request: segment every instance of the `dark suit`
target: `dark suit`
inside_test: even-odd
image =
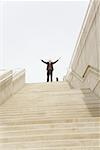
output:
[[[54,67],[53,69],[53,64],[54,64],[59,61],[57,60],[54,62],[45,62],[44,60],[40,60],[44,63],[47,64],[47,82],[49,82],[49,76],[51,76],[51,83],[52,81],[53,73]]]

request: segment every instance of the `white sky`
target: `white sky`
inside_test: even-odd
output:
[[[68,66],[70,62],[73,51],[82,25],[83,21],[89,2],[89,0],[67,1],[29,1],[2,1],[0,4],[0,68],[26,68],[26,82],[42,82],[46,81],[46,65],[41,62],[40,59],[46,60],[51,59],[54,61],[60,57],[62,57],[60,61],[54,66],[54,81],[57,76],[61,80],[62,80],[67,71]]]

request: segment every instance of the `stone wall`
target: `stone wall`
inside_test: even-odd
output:
[[[72,87],[77,88],[89,88],[93,91],[98,95],[100,96],[100,57],[100,1],[98,0],[95,0],[91,1],[87,11],[85,19],[79,36],[75,49],[72,59],[70,64],[68,73],[67,74],[64,78],[64,80],[68,80]]]
[[[4,70],[0,70],[0,104],[4,103],[8,98],[14,94],[24,86],[25,80],[25,70],[18,70],[14,71],[10,70],[11,71]]]

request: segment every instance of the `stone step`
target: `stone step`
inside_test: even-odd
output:
[[[75,89],[71,88],[68,84],[40,84],[36,85],[31,83],[32,84],[27,85],[29,84],[25,84],[25,87],[24,85],[23,89],[20,90],[19,93],[27,91],[28,92],[32,92],[33,90],[36,91],[41,91],[39,92],[44,91],[54,91],[52,92],[56,91],[54,92],[59,91],[70,91],[70,90],[74,91],[74,89],[77,93],[77,91],[85,93],[83,92],[88,93],[92,92],[91,91],[91,90],[87,88],[88,89]]]
[[[15,131],[15,130],[17,131],[24,130],[22,129],[27,130],[35,129],[42,130],[40,129],[44,130],[45,128],[45,130],[50,129],[60,129],[58,128],[63,129],[67,128],[65,129],[68,130],[77,130],[75,129],[82,130],[86,130],[84,129],[92,130],[92,128],[95,129],[93,128],[98,128],[96,129],[100,128],[100,122],[74,122],[70,123],[70,122],[68,123],[46,123],[42,124],[44,123],[38,124],[24,124],[20,125],[20,124],[11,125],[11,127],[9,124],[9,126],[5,124],[0,126],[0,132]]]
[[[49,111],[49,110],[52,111],[60,111],[58,112],[66,110],[65,111],[67,111],[67,110],[72,111],[76,110],[79,111],[83,111],[81,112],[86,111],[90,110],[89,111],[95,110],[93,111],[98,110],[99,112],[100,108],[100,105],[98,104],[91,104],[89,105],[77,105],[71,106],[73,105],[69,105],[63,106],[65,105],[59,106],[61,105],[57,106],[56,105],[54,106],[41,106],[43,107],[39,106],[35,106],[34,109],[31,105],[31,107],[26,107],[22,108],[21,112],[22,110],[22,112],[26,110],[28,110],[29,113],[36,113],[38,110],[38,112]],[[13,113],[18,113],[17,107],[15,108],[8,109],[4,111],[3,110],[0,112],[0,116],[4,114],[5,115],[4,113],[9,113],[13,111]]]
[[[12,114],[11,114],[12,112],[11,112],[7,114],[7,112],[4,114],[6,115],[5,117],[3,113],[1,116],[0,114],[0,120],[1,122],[5,120],[16,120],[25,119],[23,120],[30,118],[28,119],[32,119],[32,120],[37,118],[38,119],[43,118],[43,119],[48,117],[49,118],[57,118],[59,119],[63,117],[64,118],[72,118],[76,117],[74,118],[89,117],[93,117],[91,116],[96,117],[100,117],[100,111],[98,108],[97,110],[96,109],[90,110],[90,112],[86,111],[88,110],[79,110],[75,111],[74,109],[74,111],[68,110],[70,111],[66,110],[65,112],[63,111],[58,110],[60,111],[53,111],[51,110],[52,112],[44,110],[45,111],[37,112],[39,111],[32,112],[32,111],[27,114],[26,112],[15,112]]]
[[[57,123],[55,124],[51,124],[53,125],[47,124],[29,124],[24,126],[24,125],[7,126],[0,126],[0,133],[1,133],[5,132],[3,133],[9,132],[7,133],[11,132],[15,132],[20,131],[24,132],[25,131],[29,131],[34,130],[32,131],[36,130],[38,133],[38,130],[41,132],[45,130],[47,131],[51,131],[51,130],[55,131],[57,130],[59,132],[58,130],[65,130],[69,132],[70,131],[76,132],[80,131],[78,132],[82,131],[83,132],[87,130],[89,132],[96,131],[100,130],[100,126],[99,126],[100,124],[96,123],[89,123],[88,125],[84,124],[78,124],[80,125],[74,124],[63,124],[65,123],[61,124]]]
[[[49,115],[51,114],[43,115],[44,119],[43,120],[43,117],[41,121],[42,114],[41,116],[39,115],[35,115],[31,116],[33,115],[29,116],[28,114],[27,118],[18,118],[18,116],[14,116],[16,117],[12,119],[13,118],[9,119],[1,119],[0,124],[0,125],[5,123],[10,124],[16,124],[14,123],[18,124],[16,123],[21,122],[21,125],[23,123],[27,124],[28,120],[29,122],[30,123],[36,123],[38,119],[38,123],[43,121],[44,122],[50,122],[48,123],[53,122],[54,122],[54,120],[52,119],[45,119],[49,117],[50,118],[54,117],[55,119],[55,124],[56,122],[56,120],[60,122],[62,117],[65,118],[66,116],[66,119],[61,121],[63,122],[67,122],[67,120],[73,117],[73,118],[77,118],[77,119],[81,117],[81,118],[84,117],[82,118],[87,117],[91,117],[91,114],[86,113],[88,114],[82,114],[78,116],[77,115],[79,114],[75,113],[77,114],[61,114],[63,115],[59,114],[54,115],[56,114],[52,115],[54,114]],[[98,113],[96,113],[95,115],[97,118],[98,114]]]
[[[59,147],[53,147],[51,148],[51,147],[48,147],[48,148],[29,148],[29,149],[27,149],[28,150],[30,149],[30,150],[84,150],[85,149],[85,150],[100,150],[100,147],[83,147],[81,148],[81,147],[78,147],[78,148],[77,147],[75,148],[74,147],[70,147],[70,148],[69,147],[61,147],[60,149]],[[13,150],[13,149],[7,149],[7,150]],[[24,150],[24,149],[20,149],[20,150]],[[4,150],[6,150],[5,148]],[[26,149],[25,150],[26,150]]]
[[[90,113],[98,111],[99,114],[100,112],[100,107],[99,105],[89,106],[89,107],[84,105],[82,108],[81,106],[79,107],[77,105],[74,107],[68,106],[60,107],[62,108],[58,107],[54,106],[56,107],[40,107],[38,106],[34,108],[32,107],[33,108],[28,108],[20,110],[20,111],[12,109],[10,110],[2,111],[2,113],[0,113],[0,117],[1,119],[3,115],[4,116],[6,117],[6,115],[8,116],[13,113],[14,114],[16,115],[20,113],[21,114],[25,114],[26,111],[28,111],[27,115],[28,114],[33,114],[31,115],[39,114],[40,114],[40,115],[44,113],[44,114],[47,113],[51,113],[49,114],[56,113],[69,113],[69,114],[74,112],[81,113],[87,113],[91,112]]]
[[[26,83],[23,89],[25,90],[26,89],[33,89],[34,87],[34,89],[38,88],[39,89],[52,89],[50,90],[57,89],[55,88],[61,89],[62,86],[62,89],[72,89],[68,83],[66,82],[56,82],[48,83],[44,82],[46,83]],[[80,89],[83,90],[90,90],[88,88],[86,89]]]
[[[0,126],[6,126],[4,125],[9,126],[18,125],[22,125],[35,124],[47,124],[50,123],[48,124],[57,123],[67,123],[67,121],[65,120],[54,120],[56,121],[52,120],[40,120],[36,119],[38,120],[34,119],[36,120],[32,120],[26,119],[28,120],[24,120],[18,121],[19,120],[15,121],[8,121],[0,122]],[[100,123],[100,122],[98,123],[99,125]]]
[[[63,91],[70,91],[71,89],[71,88],[65,85],[65,86],[60,85],[58,86],[53,85],[49,86],[43,86],[45,85],[41,86],[42,85],[38,86],[30,86],[32,87],[28,86],[24,86],[24,87],[20,92],[20,93],[23,92],[27,91],[28,92],[33,92],[31,91],[35,92],[33,91],[39,92],[37,91],[41,92],[45,91],[43,92],[49,92],[47,91],[51,92],[49,91],[53,92],[60,91],[58,92]],[[82,92],[87,91],[85,92],[90,92],[90,90],[85,90]],[[82,91],[80,90],[75,90],[78,91]],[[72,88],[72,90],[73,90],[73,89]]]
[[[47,107],[43,106],[42,107],[38,106],[32,107],[33,106],[29,107],[24,108],[26,107],[23,106],[22,110],[21,108],[20,110],[21,106],[19,106],[20,111],[19,109],[18,111],[18,105],[17,107],[12,109],[11,107],[11,109],[7,109],[0,111],[0,116],[5,116],[14,113],[12,114],[17,114],[22,113],[22,114],[26,112],[26,111],[30,114],[34,114],[32,113],[36,114],[37,112],[41,114],[41,113],[46,112],[52,111],[53,112],[60,112],[62,113],[63,111],[68,112],[68,111],[71,112],[71,110],[73,114],[74,111],[81,112],[89,112],[98,111],[99,114],[100,112],[99,113],[100,109],[100,108],[99,104],[96,104],[92,105],[88,106],[90,105],[85,106],[87,105],[81,105],[83,106],[79,105],[75,105],[73,106],[69,105],[65,106],[61,106],[61,109],[59,105],[59,107],[57,106],[56,108],[56,105],[52,107],[53,106],[47,106],[49,107],[45,106]]]
[[[49,129],[41,129],[43,128],[39,129],[27,129],[27,130],[23,128],[23,130],[7,131],[3,131],[2,129],[2,132],[0,132],[1,137],[5,138],[4,137],[8,138],[7,137],[9,138],[15,136],[20,136],[18,137],[22,136],[26,136],[26,135],[28,136],[33,135],[35,136],[40,135],[38,136],[46,135],[44,136],[50,135],[54,135],[52,134],[56,135],[56,134],[58,135],[63,134],[61,135],[68,134],[82,134],[80,135],[85,134],[94,134],[99,132],[100,131],[100,127],[96,127],[92,128],[94,127],[90,128],[92,127],[86,128],[76,128],[76,130],[73,126],[73,128],[65,128],[51,129],[53,128]]]
[[[48,117],[44,116],[46,117],[41,116],[40,118],[40,116],[38,117],[29,118],[29,117],[25,119],[20,118],[17,116],[14,118],[17,120],[10,120],[10,119],[3,121],[5,120],[1,120],[0,125],[0,126],[5,125],[10,125],[8,126],[13,125],[18,125],[18,124],[22,125],[25,124],[23,125],[28,124],[46,124],[50,123],[48,124],[57,123],[70,123],[85,122],[98,122],[99,125],[100,123],[100,118],[98,117],[92,118],[91,116],[91,118],[87,116],[87,118],[81,117],[81,118],[79,117],[75,118],[69,117],[69,119],[67,115],[67,118],[65,114],[65,117],[60,117],[58,114],[58,117],[53,115],[54,116],[46,116]]]
[[[19,150],[100,150],[100,147],[85,147],[87,146],[83,147],[74,147],[76,148],[72,147],[63,147],[65,146],[59,147],[54,147],[50,148],[52,147],[42,148],[24,148],[24,146]],[[2,147],[3,150],[15,150],[10,148],[4,149],[6,148]],[[18,147],[16,144],[16,149]],[[20,147],[21,147],[21,146],[20,145]]]
[[[22,105],[22,99],[24,103],[23,102],[23,106],[25,106],[25,108],[33,106],[39,106],[43,107],[46,106],[44,107],[49,106],[47,107],[51,106],[51,107],[56,105],[57,106],[61,106],[59,105],[63,106],[65,104],[66,107],[68,105],[66,104],[74,106],[75,104],[75,106],[78,105],[82,105],[82,104],[87,106],[88,105],[99,104],[100,106],[100,100],[99,100],[95,98],[94,99],[89,97],[90,98],[82,98],[76,97],[78,98],[74,97],[69,98],[71,97],[66,97],[66,99],[63,99],[63,96],[59,96],[58,100],[57,97],[49,97],[49,100],[51,101],[48,101],[45,99],[41,97],[31,98],[32,99],[28,98],[24,97],[26,98],[21,98],[21,101],[18,102],[17,99],[13,98],[13,101],[9,99],[10,100],[6,102],[5,105],[1,105],[0,108],[0,113],[4,108],[11,109],[9,108],[13,109],[13,106],[16,101],[16,106],[18,106]],[[32,105],[29,104],[32,103]],[[19,96],[18,98],[20,98]]]
[[[0,126],[2,123],[6,123],[17,122],[15,123],[19,122],[23,122],[21,121],[25,122],[29,122],[27,121],[32,122],[34,122],[38,120],[41,122],[42,121],[47,120],[48,122],[53,121],[54,121],[55,118],[55,122],[57,119],[60,123],[60,121],[64,121],[65,120],[66,123],[68,119],[69,122],[70,118],[74,117],[73,118],[75,117],[76,119],[80,118],[84,117],[82,118],[87,117],[87,118],[91,117],[91,114],[85,113],[79,115],[76,113],[77,114],[72,113],[74,114],[69,114],[65,113],[67,114],[63,114],[62,115],[58,113],[59,114],[55,113],[57,114],[51,114],[43,115],[45,114],[41,115],[43,114],[39,115],[23,115],[19,117],[16,115],[12,117],[4,118],[0,119]],[[95,116],[98,117],[98,113],[96,113]],[[61,118],[65,118],[65,119],[61,119]],[[67,115],[67,118],[66,116]]]
[[[92,101],[96,102],[95,101],[100,103],[100,99],[97,97],[93,96],[89,94],[85,95],[81,94],[72,94],[74,95],[70,94],[71,95],[65,94],[58,94],[60,95],[56,94],[52,94],[54,93],[48,94],[50,93],[46,94],[33,94],[35,93],[25,95],[24,93],[22,94],[17,94],[13,96],[5,103],[5,107],[11,102],[12,102],[16,101],[18,104],[18,98],[20,98],[20,100],[23,100],[25,102],[27,100],[31,101],[31,102],[35,101],[33,102],[47,102],[47,97],[48,99],[48,103],[49,101],[49,100],[54,101],[55,104],[57,98],[59,101],[58,101],[59,103],[62,99],[62,102],[66,102],[67,99],[67,101],[69,100],[71,101],[72,99],[72,102],[78,101],[79,103],[80,101],[87,102],[92,102],[90,101],[94,102]],[[11,107],[12,105],[14,103],[11,103]],[[22,101],[19,101],[19,103],[22,102]],[[2,109],[3,104],[1,107]]]
[[[24,115],[18,114],[20,115],[15,115],[8,118],[2,118],[0,122],[0,125],[5,124],[16,124],[14,123],[18,124],[18,122],[21,122],[22,125],[24,123],[27,124],[29,120],[29,124],[31,123],[35,124],[34,123],[36,124],[37,123],[41,124],[42,122],[45,123],[65,123],[74,122],[78,122],[82,121],[83,122],[87,122],[88,119],[88,122],[96,122],[100,123],[100,121],[99,117],[93,118],[88,114],[89,115],[85,114],[77,116],[77,113],[75,118],[75,115],[62,114],[63,115],[59,114],[55,114],[57,115],[52,114],[46,115],[43,114],[39,115],[35,116],[37,115],[27,114],[22,114]],[[67,117],[65,116],[67,115]],[[87,118],[84,118],[85,117]]]
[[[15,111],[14,109],[8,110],[6,109],[4,112],[3,109],[1,113],[0,111],[0,118],[4,117],[2,116],[6,117],[8,116],[9,118],[10,114],[12,116],[21,114],[22,115],[26,114],[29,115],[40,115],[53,114],[51,113],[58,114],[58,113],[65,114],[71,114],[76,113],[74,114],[78,113],[78,115],[81,115],[82,113],[86,114],[86,113],[90,114],[91,112],[91,115],[94,111],[94,115],[97,111],[98,113],[98,117],[100,113],[100,106],[94,105],[94,107],[92,106],[87,107],[83,106],[83,109],[80,105],[80,107],[76,106],[75,107],[67,106],[59,108],[58,106],[56,109],[56,105],[54,109],[54,107],[47,107],[49,108],[45,107],[40,107],[38,106],[34,108],[35,107],[26,107],[26,109],[22,108],[23,109],[19,109],[21,108],[20,106],[18,111],[17,107]],[[29,113],[26,113],[27,112]]]
[[[43,94],[47,94],[45,95],[50,94],[57,95],[55,94],[60,95],[60,94],[63,95],[61,94],[68,95],[72,95],[70,94],[75,95],[79,95],[77,94],[82,95],[86,95],[95,96],[96,98],[96,95],[89,90],[83,90],[69,89],[71,90],[63,89],[62,87],[60,88],[55,90],[55,89],[50,90],[52,89],[45,89],[41,88],[43,89],[35,88],[30,89],[26,88],[28,89],[23,89],[16,94],[21,94],[19,95],[23,94],[27,95],[27,93],[30,94],[34,94],[34,95],[38,94],[42,95]]]
[[[42,101],[46,101],[47,97],[48,99],[48,103],[51,98],[51,101],[55,100],[54,101],[55,103],[57,97],[59,100],[60,102],[60,100],[65,101],[71,99],[71,100],[75,100],[80,101],[80,100],[82,101],[93,100],[91,101],[95,100],[93,101],[97,100],[95,101],[100,102],[100,99],[98,97],[88,94],[83,95],[85,94],[71,94],[73,93],[68,94],[64,93],[66,94],[61,93],[63,94],[59,93],[37,93],[36,95],[36,91],[35,93],[30,93],[26,94],[22,93],[23,94],[18,93],[11,97],[7,103],[8,104],[11,102],[9,101],[14,102],[16,99],[16,101],[18,104],[17,100],[19,97],[21,101],[21,99],[24,101],[28,100],[28,99],[32,101],[34,100],[35,103],[36,101],[36,99],[41,102]],[[5,106],[7,106],[6,104],[5,102]],[[13,104],[12,102],[11,104]]]
[[[41,110],[45,110],[43,109],[47,110],[49,109],[56,110],[60,110],[64,109],[62,110],[69,109],[100,109],[100,107],[99,103],[91,103],[86,105],[84,104],[85,105],[77,104],[70,104],[66,105],[63,103],[61,104],[57,105],[59,104],[55,105],[57,104],[51,105],[47,106],[49,105],[42,105],[42,106],[37,104],[36,106],[34,103],[34,110],[37,110],[39,108]],[[16,111],[17,107],[19,106],[16,106],[16,108],[9,108],[5,111],[9,112],[12,111],[16,112],[17,110]],[[31,106],[25,106],[25,108],[23,104],[24,110],[28,109],[31,110],[33,109],[33,106],[29,107]],[[5,109],[1,109],[0,112],[0,114],[4,114],[3,111]]]
[[[0,143],[7,143],[12,142],[12,143],[17,141],[17,142],[21,141],[19,142],[28,141],[34,141],[43,140],[41,141],[46,140],[53,140],[51,141],[56,140],[62,140],[67,139],[65,140],[70,139],[98,139],[100,138],[100,134],[98,133],[89,133],[79,134],[81,133],[73,134],[74,133],[70,134],[66,134],[68,133],[63,134],[59,134],[55,133],[57,134],[46,134],[48,135],[44,134],[35,135],[31,134],[33,135],[27,135],[25,134],[24,136],[20,135],[21,136],[16,136],[16,135],[11,137],[9,136],[4,137],[0,137]]]
[[[61,87],[62,88],[53,89],[53,87],[51,91],[51,89],[47,89],[39,88],[41,89],[38,88],[34,88],[34,87],[30,89],[28,88],[26,89],[24,88],[20,91],[17,93],[22,94],[24,93],[26,96],[26,92],[30,93],[28,94],[32,93],[37,94],[38,93],[42,94],[43,91],[43,94],[51,93],[56,94],[56,93],[59,94],[76,94],[74,95],[81,94],[89,94],[95,96],[95,94],[94,94],[89,90],[84,90],[70,89],[66,90],[68,89]]]
[[[57,87],[64,86],[62,87],[66,86],[64,87],[70,87],[68,83],[69,82],[58,81],[60,82],[54,82],[50,83],[52,82],[48,82],[36,83],[25,83],[25,87],[30,87],[28,88],[35,87],[35,88],[38,87],[39,88],[40,87],[41,89],[41,85],[44,87],[49,87],[47,86],[52,87],[53,86]]]
[[[72,149],[76,148],[75,149],[77,148],[81,150],[80,148],[97,148],[98,147],[99,149],[100,144],[99,146],[99,141],[97,138],[96,140],[94,139],[82,140],[84,139],[80,140],[82,139],[74,140],[76,139],[72,140],[74,139],[70,140],[54,140],[54,142],[51,141],[53,140],[36,141],[26,142],[28,141],[24,142],[16,142],[18,141],[11,143],[5,143],[5,146],[4,144],[0,144],[0,147],[1,149],[4,148],[7,150],[8,150],[7,148],[9,147],[9,150],[10,150],[10,148],[14,150],[17,148],[20,148],[20,150],[23,149],[28,149],[28,150],[32,149],[36,149],[34,148],[39,149],[39,148],[42,149],[46,149],[50,148],[48,149],[56,148],[54,149],[60,148],[60,149],[64,147],[65,149],[66,150],[68,148],[69,148],[68,150],[72,148]],[[29,149],[29,146],[31,148]],[[86,149],[82,149],[84,150]]]
[[[37,103],[33,101],[34,102],[29,102],[29,105],[27,101],[22,105],[22,103],[16,104],[16,106],[11,106],[10,108],[10,106],[3,108],[5,107],[1,107],[0,110],[0,114],[4,114],[4,112],[16,111],[15,112],[19,109],[17,108],[23,108],[20,110],[30,110],[39,109],[37,110],[42,109],[48,109],[46,108],[51,109],[56,109],[54,110],[58,109],[62,109],[62,107],[66,109],[68,108],[71,109],[77,108],[75,109],[80,108],[85,108],[90,109],[94,108],[94,109],[98,107],[100,107],[100,103],[98,102],[93,102],[95,101],[87,102],[85,105],[85,102],[80,100],[80,102],[74,101],[75,102],[65,101],[66,102],[62,101],[62,102],[58,100],[58,102],[53,104],[53,101],[52,101],[47,104],[47,101],[45,105],[44,103],[45,103],[44,101],[42,104],[39,102],[37,102]],[[33,103],[31,106],[30,103]],[[62,106],[61,107],[61,108],[58,107]]]
[[[66,91],[62,92],[61,91],[59,92],[35,92],[37,91],[31,92],[27,94],[27,90],[25,93],[18,93],[15,95],[13,95],[13,98],[16,98],[21,97],[19,98],[23,97],[21,98],[26,97],[27,98],[30,94],[31,97],[29,98],[34,97],[32,98],[39,97],[41,96],[42,98],[44,95],[47,96],[52,96],[50,97],[57,96],[61,96],[59,97],[63,96],[64,98],[64,96],[71,97],[69,96],[74,97],[74,96],[80,98],[81,98],[85,97],[83,98],[89,98],[87,97],[91,98],[89,97],[93,98],[100,99],[91,93],[89,93],[75,92],[74,90],[72,91],[64,92]]]

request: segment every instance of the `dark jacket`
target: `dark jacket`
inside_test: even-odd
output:
[[[44,60],[40,60],[44,63],[47,64],[47,70],[49,70],[53,71],[54,70],[53,65],[54,64],[59,61],[57,60],[54,62],[48,63],[50,62],[45,62]]]

